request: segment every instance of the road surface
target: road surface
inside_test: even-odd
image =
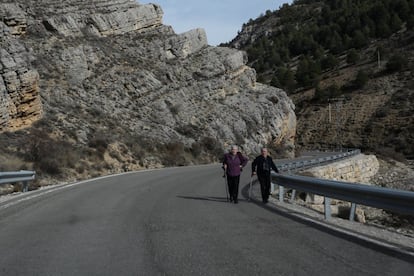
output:
[[[309,275],[414,275],[414,259],[392,252],[320,227],[265,208],[262,204],[248,202],[242,194],[238,204],[227,203],[220,164],[207,166],[175,168],[135,173],[101,179],[82,184],[54,190],[43,195],[39,192],[27,200],[17,203],[7,202],[0,205],[0,275]],[[241,188],[249,183],[250,169],[246,169],[241,180]]]

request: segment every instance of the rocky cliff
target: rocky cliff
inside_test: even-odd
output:
[[[41,112],[41,107],[39,91],[39,76],[36,70],[32,68],[31,63],[33,57],[27,48],[19,41],[19,37],[24,34],[27,24],[22,11],[12,4],[3,4],[0,8],[0,17],[4,19],[0,23],[0,130],[5,129],[14,130],[31,125],[36,120],[40,118]]]
[[[71,170],[86,175],[85,168],[96,167],[99,162],[104,170],[136,169],[143,166],[188,164],[198,160],[207,161],[223,152],[224,148],[233,143],[241,144],[246,154],[257,152],[261,145],[273,145],[288,155],[293,153],[296,122],[293,103],[282,90],[257,83],[255,71],[246,65],[247,59],[244,52],[222,47],[208,46],[205,32],[201,28],[181,34],[175,34],[172,28],[162,24],[162,9],[154,4],[142,5],[128,0],[60,1],[0,1],[1,46],[0,81],[1,103],[0,131],[8,131],[30,126],[22,132],[0,134],[0,142],[4,145],[2,154],[17,155],[23,160],[32,162],[39,170],[58,174],[62,170],[52,165],[57,162]],[[42,119],[33,125],[43,115]]]

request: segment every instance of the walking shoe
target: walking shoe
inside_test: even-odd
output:
[[[236,200],[235,198],[234,203],[237,204],[238,202],[237,198]]]

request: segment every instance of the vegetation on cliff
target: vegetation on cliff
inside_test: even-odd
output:
[[[260,17],[245,24],[237,37],[226,45],[245,50],[248,54],[249,64],[257,70],[259,80],[287,90],[297,106],[298,124],[298,143],[304,146],[311,146],[317,144],[338,144],[385,151],[383,153],[397,152],[402,153],[407,157],[414,157],[414,123],[412,117],[413,90],[412,79],[413,70],[414,2],[405,0],[380,0],[368,1],[348,0],[344,1],[334,0],[317,1],[297,0],[290,5],[286,4],[275,11],[268,11]]]

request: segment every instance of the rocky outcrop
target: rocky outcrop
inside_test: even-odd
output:
[[[9,31],[11,35],[19,36],[24,34],[26,33],[27,25],[27,20],[25,12],[15,3],[0,3],[0,18],[2,18],[3,23],[8,26]]]
[[[195,53],[199,51],[203,48],[207,47],[208,43],[207,42],[207,37],[205,31],[202,29],[195,29],[171,38],[167,40],[165,51],[166,49],[167,58],[185,58],[191,54]]]
[[[246,154],[256,153],[260,146],[272,144],[284,147],[288,155],[293,154],[296,123],[293,103],[282,90],[257,83],[255,71],[246,65],[247,59],[245,53],[234,49],[208,46],[205,30],[197,29],[176,35],[170,26],[162,25],[162,9],[156,5],[140,5],[133,1],[122,0],[66,1],[19,1],[13,2],[20,17],[25,16],[24,20],[13,22],[27,22],[27,27],[14,38],[8,34],[7,44],[20,45],[18,52],[1,45],[10,54],[23,55],[27,70],[14,70],[9,61],[7,67],[7,77],[5,93],[13,96],[14,87],[20,85],[25,95],[35,95],[40,91],[43,101],[44,117],[41,125],[55,141],[65,141],[87,152],[96,139],[102,139],[111,146],[103,149],[120,150],[120,154],[131,154],[135,150],[141,160],[140,165],[163,163],[163,156],[148,156],[147,151],[156,152],[158,147],[174,152],[169,145],[179,145],[184,157],[190,154],[196,157],[204,150],[221,154],[228,145],[235,143],[241,145]],[[26,105],[25,112],[15,112],[26,120],[29,109]],[[22,98],[19,108],[30,102],[28,96]],[[120,163],[127,163],[134,158],[119,157]],[[10,119],[4,118],[2,123],[11,125]],[[19,24],[9,23],[8,30]],[[106,152],[105,159],[115,159]],[[35,107],[33,100],[29,107]],[[30,69],[30,61],[35,69]]]
[[[25,22],[19,18],[14,20],[10,17],[6,17],[5,22],[11,26],[11,29],[2,22],[0,22],[0,131],[9,130],[17,130],[30,125],[41,117],[42,110],[39,92],[39,73],[30,65],[33,57],[26,47],[17,40],[13,35],[23,35],[25,27],[17,23]],[[6,5],[6,9],[2,11],[7,11],[7,9],[13,9],[12,5]]]
[[[78,11],[59,14],[46,19],[43,23],[48,30],[56,32],[61,35],[66,36],[81,36],[90,34],[100,36],[118,35],[134,31],[141,31],[145,29],[161,26],[162,12],[159,6],[150,4],[152,5],[147,5],[133,6],[127,9],[118,9],[109,13],[94,10],[94,13],[86,15]]]

